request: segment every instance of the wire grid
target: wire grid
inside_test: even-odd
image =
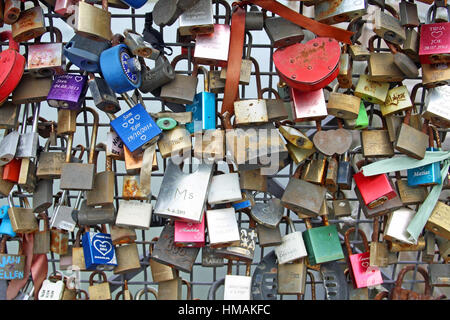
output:
[[[109,281],[114,295],[121,290],[126,279],[132,295],[142,288],[152,287],[156,288],[157,284],[151,280],[151,273],[148,267],[149,252],[152,238],[159,235],[161,227],[152,227],[150,231],[144,231],[136,230],[138,238],[136,242],[142,255],[141,264],[144,269],[135,277],[135,273],[117,275],[107,272]],[[226,261],[223,267],[206,268],[201,266],[201,253],[200,251],[191,273],[180,272],[180,276],[190,282],[192,290],[192,297],[206,300],[206,293],[212,283],[223,278],[226,272]],[[418,250],[414,260],[400,260],[394,264],[389,273],[383,268],[384,288],[390,290],[393,286],[396,275],[404,265],[415,264],[415,268],[412,280],[405,280],[404,284],[410,284],[410,290],[416,285],[425,282],[420,278],[416,279],[417,266],[428,263],[421,262],[421,252]],[[275,87],[278,82],[278,76],[273,67],[273,56],[274,48],[270,47],[270,42],[258,43],[254,41],[252,46],[253,50],[263,50],[268,58],[266,62],[259,60],[261,71],[261,81],[271,87]],[[124,19],[131,21],[131,29],[140,33],[142,30],[136,30],[137,22],[143,22],[145,15],[138,13],[132,7],[129,11],[121,10],[119,14],[112,13],[112,25]],[[117,209],[122,198],[119,178],[126,175],[123,164],[114,160],[113,167],[115,174],[115,204]],[[192,74],[191,62],[194,43],[186,44],[175,42],[165,42],[174,49],[184,46],[188,47],[188,62],[183,70],[178,67],[176,73]],[[347,197],[353,207],[358,207],[356,218],[353,222],[357,232],[364,224],[373,224],[373,220],[361,217],[361,208],[356,197]],[[282,186],[286,186],[289,178],[293,173],[295,165],[292,163],[275,175],[268,177],[277,179]],[[93,125],[89,121],[86,111],[84,111],[82,121],[77,123],[77,127],[84,128],[86,151],[90,149],[89,129]],[[156,185],[154,181],[162,179],[166,165],[166,159],[162,159],[158,153],[159,170],[152,172],[152,186]],[[274,249],[273,247],[261,248],[255,251],[255,258],[252,263],[252,272],[264,256]],[[312,270],[314,275],[318,293],[316,298],[324,300],[323,282],[318,272]],[[298,232],[306,229],[304,222],[294,213],[286,209],[287,215],[292,218]],[[59,258],[54,253],[50,253],[49,264],[49,275],[59,269]],[[148,94],[143,94],[143,101],[160,102],[159,111],[165,111],[166,107],[163,101]],[[248,97],[247,92],[251,92],[256,74],[252,72],[251,84],[247,87],[240,86],[242,99]],[[306,122],[296,124],[297,128],[310,133],[315,129],[315,125]],[[225,17],[217,4],[214,10],[215,23],[223,23]],[[237,216],[239,227],[248,227],[248,217],[239,212]],[[54,26],[54,18],[60,17],[52,12],[47,5],[46,17],[50,26]],[[255,201],[266,201],[272,197],[269,193],[255,193]],[[87,290],[89,272],[81,272],[81,279],[82,288]],[[372,124],[374,105],[365,103],[371,108],[368,110],[370,130],[377,126]],[[246,265],[238,262],[235,266],[233,274],[243,274]],[[310,290],[311,282],[307,280],[306,294],[299,299],[311,299]],[[330,122],[322,126],[323,130],[337,128],[336,124]],[[280,226],[283,235],[289,232],[287,223],[282,222]],[[101,121],[99,127],[105,130],[109,129],[109,121]],[[420,102],[415,104],[420,107],[421,113],[424,103],[425,95],[423,90]],[[296,295],[279,295],[278,299],[297,299]],[[385,51],[388,49],[382,47],[380,38],[374,51]],[[89,91],[84,106],[93,104]],[[358,246],[363,242],[358,237],[350,242]],[[51,147],[50,150],[65,150],[64,140],[61,147]],[[75,232],[71,232],[69,243],[75,243]],[[342,219],[330,219],[329,223],[343,223]],[[33,196],[29,194],[19,194],[14,196],[21,198]],[[219,93],[216,100],[217,108],[223,95]],[[267,71],[262,71],[262,63],[268,63]],[[414,83],[420,82],[421,78],[409,79]],[[72,192],[68,198],[73,200],[77,195]],[[299,12],[303,14],[303,4],[300,4]],[[191,163],[187,168],[191,173],[193,168]],[[186,298],[186,291],[184,287],[182,299]],[[353,74],[353,78],[357,81],[359,74]],[[210,280],[205,279],[205,273],[209,273]],[[101,171],[102,164],[98,163],[98,171]],[[166,29],[159,29],[166,36]],[[220,300],[221,295],[219,290],[217,296]],[[321,220],[313,218],[313,223]],[[341,242],[343,245],[343,239],[341,230]],[[245,44],[244,51],[249,47]],[[345,260],[338,263],[346,264]],[[151,298],[145,294],[145,299]],[[269,91],[269,98],[273,95]],[[50,40],[54,40],[52,34]],[[119,97],[122,105],[123,100]],[[27,52],[27,42],[25,46]]]

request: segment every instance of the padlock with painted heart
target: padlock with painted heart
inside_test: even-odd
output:
[[[111,270],[117,265],[117,261],[114,247],[112,243],[111,235],[104,232],[103,233],[89,232],[84,232],[82,239],[83,251],[85,259],[86,266],[86,270]]]

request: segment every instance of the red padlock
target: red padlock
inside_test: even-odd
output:
[[[382,174],[370,176],[364,176],[363,172],[360,171],[353,175],[354,180],[357,187],[363,199],[366,206],[371,209],[383,204],[383,203],[398,196],[391,182],[386,174]]]
[[[350,227],[346,232],[344,238],[348,256],[348,261],[349,269],[354,287],[357,288],[363,288],[375,286],[383,283],[382,275],[378,267],[370,266],[370,251],[365,233],[360,229],[357,229],[363,241],[365,252],[358,254],[352,254],[352,250],[350,245],[349,234],[355,231],[355,227]]]
[[[4,166],[3,175],[2,179],[10,182],[17,183],[18,181],[21,167],[22,159],[20,159],[14,158],[14,159],[5,165]]]
[[[311,40],[305,43],[298,43],[285,47],[277,49],[273,55],[273,60],[278,74],[290,87],[301,91],[311,91],[321,89],[326,86],[336,78],[339,72],[341,48],[338,42],[331,38],[319,37]]]
[[[9,42],[9,48],[5,50],[0,53],[0,106],[4,102],[19,83],[21,79],[24,72],[25,64],[25,57],[19,53],[19,47],[18,43],[13,40],[11,31],[4,31],[0,33],[0,41],[5,41],[7,38]]]

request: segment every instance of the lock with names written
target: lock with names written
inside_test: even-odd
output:
[[[53,81],[51,88],[47,96],[47,100],[48,104],[52,107],[64,109],[80,109],[84,99],[87,89],[86,83],[87,81],[87,77],[82,75],[74,74],[64,74],[62,75],[57,75]]]

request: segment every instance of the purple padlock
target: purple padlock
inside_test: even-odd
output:
[[[87,90],[87,76],[80,75],[76,74],[64,74],[55,76],[52,86],[47,97],[48,104],[52,107],[58,107],[64,109],[80,109]]]

